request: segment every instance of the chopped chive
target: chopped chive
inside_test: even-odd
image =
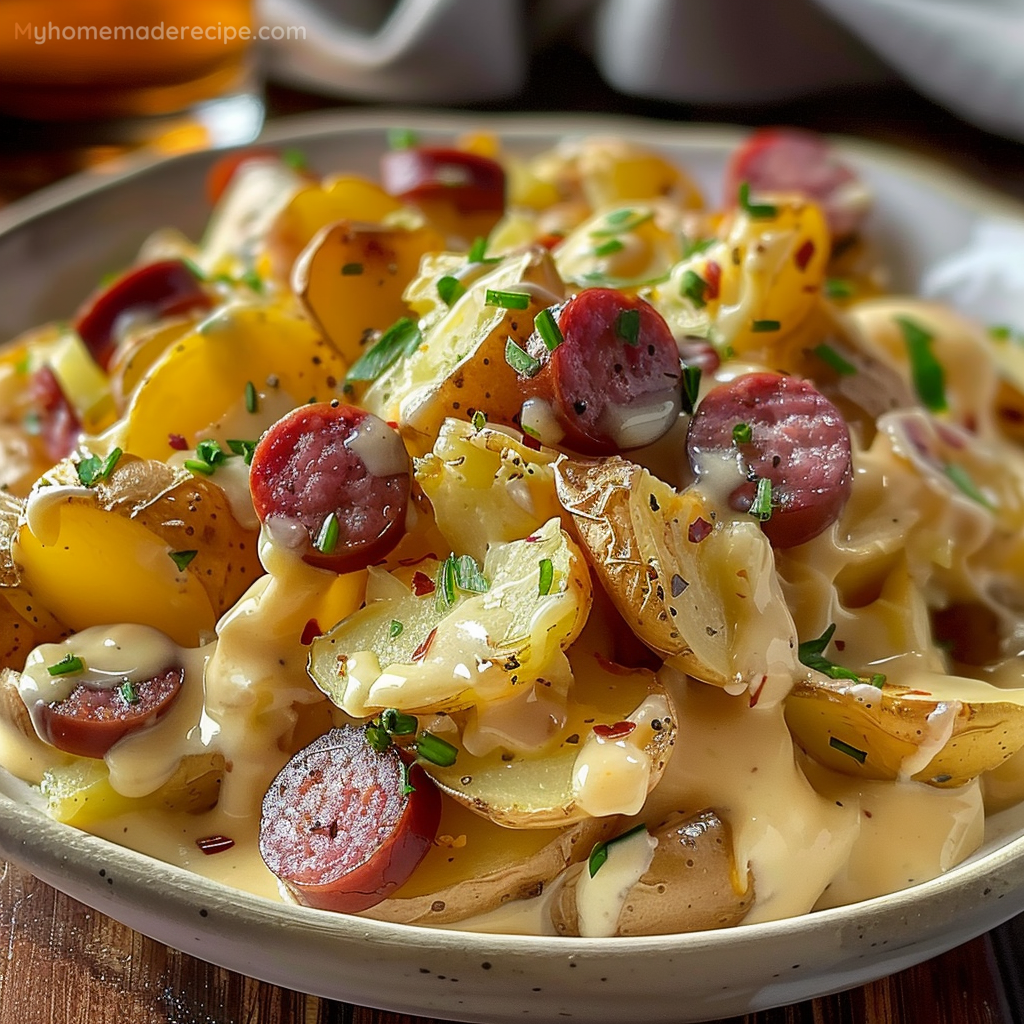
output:
[[[455,555],[449,555],[440,565],[435,583],[435,608],[440,612],[444,612],[454,604],[457,598],[455,567]]]
[[[389,149],[394,150],[398,150],[415,148],[418,144],[418,135],[414,130],[407,128],[391,128],[387,134],[387,141]]]
[[[402,712],[395,708],[387,708],[380,714],[380,725],[391,735],[414,735],[418,728],[418,721],[416,717]]]
[[[340,527],[336,513],[332,511],[323,521],[313,546],[320,552],[326,555],[330,555],[334,552],[338,542],[340,531]]]
[[[741,422],[734,425],[732,432],[732,437],[735,444],[748,444],[752,439],[752,429],[749,423]]]
[[[481,237],[476,237],[467,252],[467,261],[470,263],[500,262],[499,258],[487,259],[486,254],[487,239]]]
[[[835,664],[824,656],[824,651],[828,646],[836,629],[836,623],[831,623],[820,637],[800,643],[798,647],[798,658],[801,663],[834,679],[845,679],[855,681],[866,682],[878,688],[882,687],[886,679],[884,674],[876,673],[866,678],[847,668]]]
[[[544,557],[539,563],[539,574],[538,589],[540,597],[550,594],[554,578],[554,572],[552,560]]]
[[[684,297],[689,298],[696,308],[703,308],[706,304],[706,292],[708,285],[707,281],[701,277],[694,271],[688,269],[683,273],[680,284],[680,294]]]
[[[239,281],[247,286],[253,291],[259,294],[263,292],[264,286],[263,281],[255,270],[250,268],[240,276]]]
[[[824,293],[827,298],[836,299],[853,297],[855,290],[853,284],[848,280],[841,278],[826,278],[824,285]]]
[[[682,240],[682,252],[683,258],[687,258],[704,253],[712,246],[716,243],[717,239],[713,237],[700,239],[691,239],[684,236]]]
[[[854,747],[831,735],[829,739],[829,746],[838,751],[849,756],[861,764],[865,763],[867,756],[867,752]]]
[[[398,620],[394,619],[390,621],[389,630],[389,639],[395,639],[404,631],[404,624]]]
[[[204,270],[191,258],[186,256],[181,256],[180,261],[193,276],[200,282],[204,282],[208,279]]]
[[[639,343],[640,321],[640,312],[638,308],[620,310],[616,317],[614,328],[615,335],[632,347],[636,347]]]
[[[554,351],[564,340],[561,330],[550,308],[545,308],[538,313],[534,320],[534,327],[549,351]]]
[[[47,667],[47,671],[50,676],[60,676],[79,673],[85,668],[83,660],[70,652],[59,661],[55,664]]]
[[[81,484],[86,487],[91,487],[109,477],[123,454],[122,448],[116,447],[104,458],[93,455],[81,460],[76,466],[76,472]]]
[[[302,171],[308,168],[308,161],[304,152],[297,148],[291,147],[281,152],[281,161],[287,166],[296,171]]]
[[[505,351],[505,360],[520,376],[533,377],[541,368],[541,363],[517,344],[511,337],[507,339]]]
[[[609,256],[625,248],[625,244],[618,238],[612,237],[596,246],[593,251],[594,256],[601,257]]]
[[[126,678],[116,689],[119,695],[124,702],[129,705],[139,704],[140,698],[136,687],[131,680]]]
[[[401,318],[384,332],[376,343],[351,366],[346,376],[346,382],[375,380],[399,360],[411,356],[421,344],[423,339],[418,324],[409,318]]]
[[[357,276],[362,275],[364,271],[364,265],[360,262],[351,262],[344,264],[341,268],[341,276]]]
[[[528,293],[487,289],[485,293],[485,304],[512,310],[523,310],[529,307],[530,299]]]
[[[942,411],[948,407],[945,392],[945,373],[942,365],[935,356],[932,350],[933,335],[914,320],[904,316],[895,316],[895,320],[901,330],[911,366],[911,374],[915,389],[923,405],[931,411]]]
[[[780,321],[774,320],[761,319],[752,321],[751,328],[754,333],[762,333],[775,332],[780,330]]]
[[[196,448],[196,456],[210,466],[215,467],[223,463],[227,456],[216,440],[210,439],[204,439],[197,443]]]
[[[605,217],[605,223],[608,227],[595,229],[590,232],[590,236],[594,238],[603,238],[631,232],[645,223],[653,219],[653,210],[636,210],[628,208],[614,211]]]
[[[169,556],[175,564],[179,571],[183,571],[193,560],[197,554],[197,550],[183,550],[179,551],[169,552]]]
[[[255,447],[259,443],[255,440],[229,439],[226,442],[232,453],[238,456],[242,456],[246,465],[251,465]]]
[[[772,512],[772,488],[770,479],[766,477],[761,477],[757,481],[754,499],[749,510],[752,515],[763,521],[770,519]]]
[[[413,746],[420,758],[442,767],[448,767],[454,764],[457,758],[458,749],[443,739],[426,730],[419,734]]]
[[[812,350],[819,359],[841,376],[847,376],[856,374],[858,369],[831,346],[825,343],[816,345]]]
[[[466,287],[456,277],[449,275],[445,275],[438,280],[436,285],[437,291],[439,296],[446,305],[450,307],[466,292]]]
[[[481,569],[472,556],[465,554],[454,560],[455,585],[461,590],[468,593],[486,593],[489,589],[489,584]]]
[[[590,877],[594,877],[598,871],[608,859],[608,848],[646,829],[646,824],[640,823],[619,836],[595,844],[588,859],[588,869]]]
[[[258,409],[258,396],[256,388],[252,381],[247,381],[245,385],[244,394],[246,411],[251,414],[256,413]]]
[[[485,413],[477,409],[473,414],[471,419],[471,423],[474,428],[479,431],[487,424],[487,418]]]
[[[683,365],[682,370],[682,407],[684,412],[692,414],[695,410],[699,393],[702,372],[700,367],[696,365]]]
[[[366,725],[364,730],[366,741],[371,748],[378,753],[383,753],[387,751],[391,744],[391,738],[387,731],[375,721],[372,721]]]
[[[959,464],[951,463],[944,467],[945,474],[958,489],[968,497],[990,510],[994,508],[993,504],[978,487],[967,470]]]
[[[199,474],[207,476],[211,476],[214,472],[214,467],[202,460],[196,459],[188,459],[183,462],[184,468],[195,474]]]
[[[754,219],[769,219],[778,215],[778,208],[771,204],[759,204],[750,202],[750,186],[748,182],[743,182],[739,185],[738,196],[739,207]]]

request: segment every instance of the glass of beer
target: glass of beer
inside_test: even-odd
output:
[[[35,139],[58,124],[71,127],[71,135],[110,145],[161,144],[168,149],[244,142],[256,136],[263,121],[263,107],[258,86],[251,0],[0,0],[0,116],[23,127],[26,138]]]

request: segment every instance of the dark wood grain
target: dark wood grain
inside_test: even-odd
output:
[[[58,892],[12,865],[5,865],[0,884],[0,1024],[332,1024],[433,1024],[433,1020],[373,1010],[320,999],[255,981],[163,946]],[[987,940],[980,938],[930,962],[864,988],[793,1006],[730,1019],[730,1024],[1014,1024],[1004,1005],[1003,995]]]

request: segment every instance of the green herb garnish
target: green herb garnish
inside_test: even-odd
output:
[[[596,246],[593,251],[593,255],[597,257],[602,257],[609,256],[625,248],[625,244],[618,238],[612,237]]]
[[[825,343],[820,343],[812,349],[815,355],[838,374],[842,376],[854,375],[858,372],[856,367],[846,359],[831,346]]]
[[[108,479],[123,454],[122,448],[116,447],[104,458],[93,455],[80,461],[76,466],[77,475],[81,484],[86,487],[91,487],[104,480]]]
[[[944,466],[944,473],[958,489],[968,497],[991,511],[994,507],[992,503],[979,488],[970,475],[967,469],[958,464],[951,463]]]
[[[341,276],[358,276],[363,274],[364,270],[364,265],[360,262],[349,262],[341,266]]]
[[[389,638],[394,639],[401,635],[404,629],[403,623],[400,620],[392,619],[389,625]]]
[[[761,319],[752,321],[751,328],[752,332],[757,333],[766,333],[779,331],[781,326],[780,321],[776,320]]]
[[[336,513],[332,511],[324,520],[314,542],[314,548],[325,555],[331,555],[335,550],[339,539],[340,527]]]
[[[442,767],[448,767],[454,764],[457,758],[458,749],[450,743],[428,731],[419,733],[413,746],[420,758]]]
[[[386,330],[375,344],[351,366],[346,376],[346,382],[375,380],[399,360],[411,356],[421,344],[423,339],[418,324],[409,318],[402,318]]]
[[[885,674],[876,673],[869,677],[864,677],[851,670],[833,663],[824,656],[824,651],[828,646],[836,629],[836,624],[832,622],[820,637],[800,643],[798,647],[798,659],[802,664],[834,679],[845,679],[862,682],[881,688],[885,681]]]
[[[535,329],[549,351],[554,351],[564,340],[561,330],[550,308],[545,308],[538,313],[534,320]]]
[[[827,298],[837,299],[840,298],[850,298],[855,294],[855,290],[851,282],[841,278],[826,278],[824,285],[824,293]]]
[[[750,514],[762,521],[767,521],[772,516],[772,488],[771,481],[766,477],[762,477],[757,480],[754,498],[749,510]]]
[[[169,552],[169,556],[176,566],[179,571],[183,571],[192,561],[197,555],[197,550],[183,550],[179,551]]]
[[[738,202],[741,209],[754,219],[769,219],[778,215],[778,209],[775,205],[754,203],[750,202],[750,186],[748,182],[743,182],[739,185],[738,194]]]
[[[640,309],[622,309],[616,316],[614,327],[615,334],[628,345],[635,347],[639,344],[640,320]]]
[[[541,368],[541,362],[529,354],[512,339],[508,337],[505,350],[505,360],[520,376],[533,377]]]
[[[455,277],[450,275],[446,275],[438,279],[436,286],[437,290],[439,296],[446,305],[450,307],[466,292],[466,287]]]
[[[391,128],[387,134],[387,139],[388,147],[393,150],[399,150],[415,148],[418,144],[418,135],[414,130],[407,128]]]
[[[742,422],[734,425],[732,432],[732,437],[735,444],[748,444],[752,439],[752,429],[749,423]]]
[[[539,561],[539,570],[538,589],[540,597],[550,594],[554,578],[554,571],[551,559],[544,558]]]
[[[245,408],[248,413],[253,414],[258,411],[258,394],[255,386],[252,381],[247,381],[245,386],[244,393]]]
[[[588,860],[588,867],[589,875],[592,879],[608,859],[609,847],[622,841],[642,831],[646,831],[646,824],[640,823],[622,834],[609,840],[597,843],[593,847]]]
[[[53,665],[47,667],[47,671],[50,676],[60,676],[79,673],[83,671],[85,666],[83,660],[76,655],[69,653],[59,661]]]
[[[690,300],[696,308],[703,308],[706,304],[706,291],[709,283],[692,270],[687,270],[683,273],[680,285],[680,294]]]
[[[253,457],[254,450],[258,442],[255,440],[233,439],[228,439],[226,443],[233,454],[242,457],[246,465],[250,465]]]
[[[945,370],[932,351],[933,335],[914,320],[904,316],[895,316],[895,320],[901,330],[911,366],[911,374],[915,389],[923,405],[931,411],[942,411],[948,407],[945,392]]]
[[[511,310],[522,310],[527,309],[530,303],[530,296],[526,293],[522,292],[486,289],[485,294],[485,305],[494,306]]]
[[[702,371],[698,365],[684,365],[681,372],[682,384],[681,398],[683,411],[688,414],[692,414],[695,410],[699,394]]]
[[[867,756],[866,751],[861,750],[833,736],[829,737],[829,746],[834,749],[844,754],[849,756],[861,764],[865,763]]]
[[[140,702],[140,698],[136,687],[130,679],[125,678],[117,687],[117,691],[122,700],[129,705],[134,705]]]

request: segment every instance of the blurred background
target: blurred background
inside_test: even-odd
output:
[[[679,122],[786,123],[893,143],[931,156],[1020,199],[1024,194],[1024,0],[273,0],[0,0],[0,201],[7,202],[78,170],[144,146],[168,151],[245,142],[255,136],[264,120],[312,110],[378,106],[487,111],[585,111],[627,114]]]

